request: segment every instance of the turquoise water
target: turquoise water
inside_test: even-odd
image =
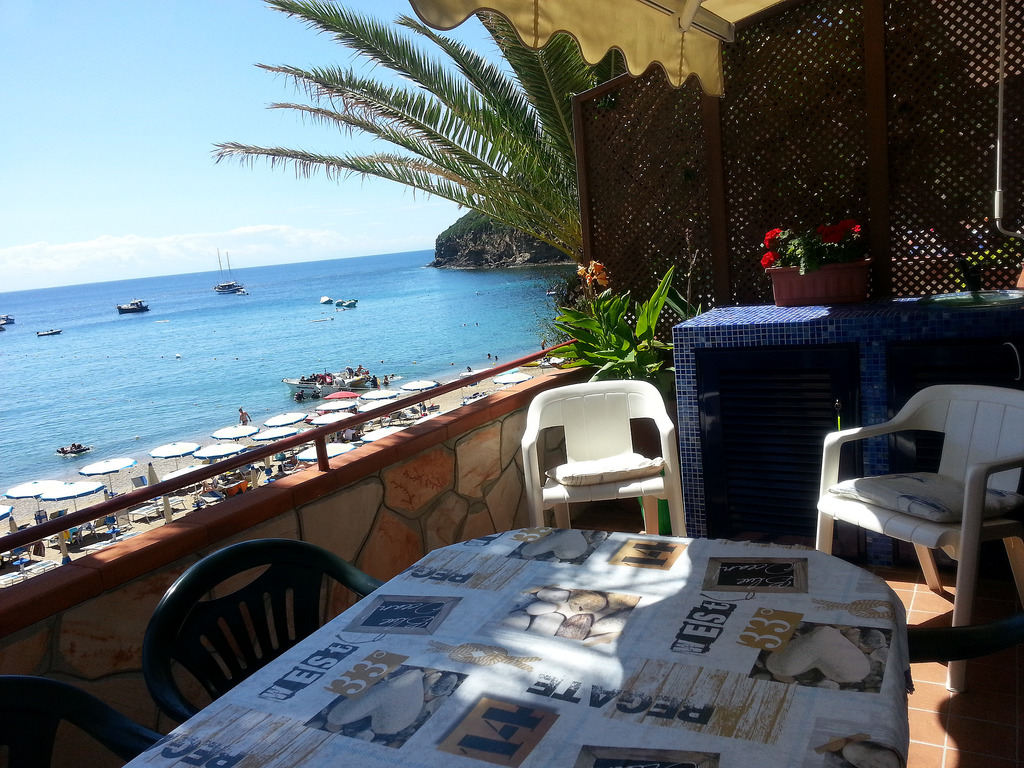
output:
[[[0,294],[0,313],[14,315],[16,323],[0,335],[0,490],[35,479],[81,479],[76,470],[87,463],[125,454],[147,462],[149,448],[179,439],[209,444],[211,431],[237,422],[237,409],[244,406],[257,425],[276,413],[303,409],[293,402],[281,378],[363,365],[377,375],[396,374],[407,380],[426,378],[449,382],[468,367],[488,367],[488,353],[504,362],[539,349],[554,308],[545,292],[566,268],[542,267],[507,270],[441,270],[424,267],[433,259],[430,251],[232,270],[234,279],[244,284],[251,295],[218,295],[211,288],[220,278],[217,272],[139,279]],[[55,448],[73,442],[95,446],[90,453],[74,458],[55,456]],[[359,299],[356,310],[340,311],[318,303],[321,296]],[[143,298],[151,312],[119,316],[115,304]],[[37,338],[36,331],[61,328],[61,335]]]

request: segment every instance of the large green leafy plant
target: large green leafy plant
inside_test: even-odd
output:
[[[555,320],[555,327],[576,340],[562,350],[566,355],[576,358],[576,364],[596,367],[590,380],[633,379],[650,381],[664,393],[671,392],[674,380],[671,346],[659,340],[656,335],[658,319],[667,301],[684,317],[693,314],[689,307],[679,307],[671,287],[674,268],[670,267],[649,300],[634,305],[635,326],[630,324],[629,317],[631,298],[630,293],[616,294],[610,289],[589,297],[583,310],[561,307],[561,313]],[[605,278],[604,267],[591,263],[591,274]]]

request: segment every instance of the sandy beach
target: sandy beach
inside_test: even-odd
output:
[[[129,450],[120,455],[131,456],[139,462],[134,466],[105,476],[84,477],[76,471],[94,460],[87,453],[70,462],[65,475],[35,478],[72,481],[91,480],[102,482],[116,493],[124,493],[135,489],[131,479],[150,474],[149,464],[159,479],[176,470],[199,462],[188,456],[169,459],[152,459],[145,451]],[[74,500],[54,501],[38,501],[34,499],[11,499],[0,496],[0,505],[12,505],[16,525],[21,526],[33,523],[37,510],[43,510],[48,515],[62,509],[81,510],[104,499],[104,493],[97,493]],[[490,379],[425,401],[428,406],[438,406],[432,413],[444,413],[462,406],[464,398],[492,393],[504,388]],[[147,521],[135,521],[125,534],[137,533],[162,524],[164,520],[161,514],[156,514]],[[283,409],[315,415],[316,407],[330,401],[318,400],[313,402],[296,403],[294,409]],[[41,558],[59,563],[62,555],[56,546],[47,545]],[[381,425],[379,421],[393,411],[386,406],[381,406],[380,414],[362,428],[367,431]],[[100,536],[90,536],[83,546],[107,540],[106,527],[102,522],[96,523]],[[263,422],[279,413],[269,411],[265,413],[250,413],[253,426],[262,426]],[[535,365],[519,367],[518,371],[531,377],[544,375],[545,370]],[[82,546],[71,545],[68,550],[72,559],[88,553],[82,551]],[[0,576],[17,569],[8,563],[0,571]],[[174,511],[175,520],[188,512],[177,507]],[[210,433],[229,424],[211,423]],[[249,438],[238,441],[248,445],[256,445]],[[211,437],[201,444],[218,442]]]

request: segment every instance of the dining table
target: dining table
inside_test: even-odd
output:
[[[131,768],[185,766],[304,768],[470,768],[484,764],[580,768],[899,768],[906,765],[909,742],[907,696],[910,685],[905,614],[898,598],[881,578],[839,558],[799,546],[573,529],[527,528],[501,532],[435,549],[216,700],[128,764]]]

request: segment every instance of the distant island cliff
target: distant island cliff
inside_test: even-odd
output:
[[[429,266],[440,268],[500,268],[537,265],[562,264],[573,264],[573,260],[557,249],[526,235],[506,225],[497,223],[475,211],[471,211],[438,236],[435,245],[435,259]]]

